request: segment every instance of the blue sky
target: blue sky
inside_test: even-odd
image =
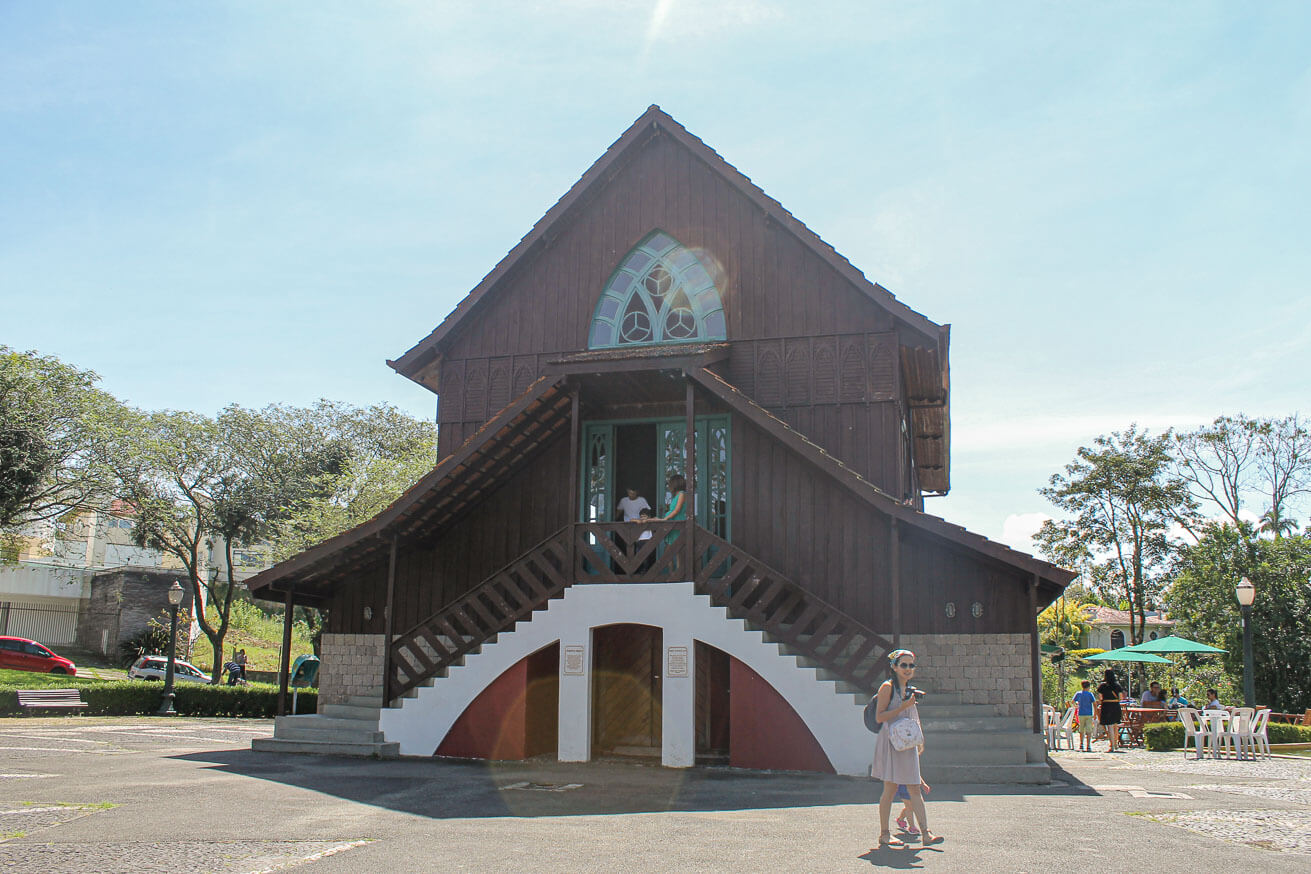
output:
[[[434,399],[384,366],[431,330],[649,103],[658,103],[876,280],[928,318],[952,324],[953,492],[929,509],[988,536],[1019,543],[1047,505],[1034,491],[1085,442],[1135,421],[1150,428],[1189,427],[1226,412],[1281,416],[1304,408],[1311,362],[1311,146],[1311,5],[1303,3],[982,3],[561,0],[555,3],[0,3],[0,342],[98,370],[107,389],[141,407],[216,411],[226,404],[308,403],[322,396],[363,404],[386,400],[428,418]]]

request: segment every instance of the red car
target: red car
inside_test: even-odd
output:
[[[0,637],[0,668],[59,674],[76,675],[76,665],[71,661],[55,654],[39,643],[28,639],[13,637]]]

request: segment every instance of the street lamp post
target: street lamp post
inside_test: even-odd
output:
[[[178,609],[183,599],[183,590],[178,580],[174,581],[168,592],[168,599],[170,611],[170,634],[168,646],[168,654],[163,699],[157,714],[163,716],[177,715],[174,706],[174,673],[176,650],[176,636],[178,620]]]
[[[1255,588],[1248,578],[1242,577],[1235,591],[1242,615],[1244,673],[1243,686],[1245,707],[1254,707],[1254,665],[1251,620],[1251,614],[1256,592]]]

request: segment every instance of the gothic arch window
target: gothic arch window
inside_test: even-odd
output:
[[[589,348],[593,349],[632,345],[650,345],[724,340],[726,323],[720,294],[711,276],[696,254],[662,231],[655,231],[628,253],[606,283],[595,310],[589,334]]]

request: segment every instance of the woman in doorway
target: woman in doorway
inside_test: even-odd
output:
[[[905,786],[910,797],[909,803],[921,830],[921,839],[924,845],[939,843],[942,839],[929,830],[923,801],[919,760],[922,744],[901,751],[893,747],[891,725],[899,720],[909,718],[919,723],[916,701],[923,692],[910,685],[916,666],[914,654],[910,650],[897,649],[888,656],[893,668],[893,677],[882,683],[877,692],[876,719],[881,727],[876,739],[871,775],[883,783],[879,805],[880,825],[879,846],[903,847],[906,843],[890,835],[889,822],[892,804],[899,785]]]
[[[681,521],[687,519],[685,490],[686,486],[685,478],[678,474],[671,474],[667,480],[667,490],[671,495],[670,506],[666,514],[659,519],[662,521]]]
[[[1122,720],[1122,715],[1120,699],[1122,690],[1117,681],[1113,670],[1106,669],[1103,682],[1097,689],[1099,708],[1098,721],[1107,733],[1109,745],[1108,752],[1116,751],[1118,744],[1119,725]]]

